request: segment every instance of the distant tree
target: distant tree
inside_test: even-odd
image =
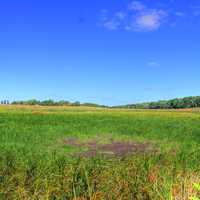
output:
[[[80,106],[81,105],[79,101],[77,101],[71,104],[74,106]]]
[[[47,106],[51,106],[55,105],[55,102],[51,99],[47,100],[45,100],[41,102],[41,105]]]
[[[25,102],[27,103],[24,104],[31,105],[39,105],[41,103],[35,99],[32,99]]]
[[[69,101],[61,100],[62,101],[58,101],[57,104],[62,106],[69,105],[70,105],[70,102]]]

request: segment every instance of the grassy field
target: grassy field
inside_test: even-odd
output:
[[[193,185],[200,182],[200,112],[189,110],[162,110],[138,110],[108,109],[80,107],[56,107],[24,106],[0,106],[0,200],[33,200],[37,199],[54,200],[74,199],[78,200],[89,199],[115,200],[122,199],[127,200],[131,199],[135,200],[187,200],[199,195]],[[118,146],[121,151],[115,151]],[[108,151],[102,151],[103,147]]]

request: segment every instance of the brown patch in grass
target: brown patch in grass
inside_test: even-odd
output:
[[[68,138],[64,141],[65,144],[71,146],[76,147],[80,147],[81,145],[80,141],[76,138],[72,137]]]
[[[145,143],[128,142],[124,142],[120,141],[121,142],[113,142],[109,144],[101,145],[99,146],[99,150],[104,153],[107,152],[113,153],[114,155],[118,156],[122,156],[127,155],[133,153],[141,153],[148,152],[149,146],[149,144]]]
[[[137,153],[152,153],[156,151],[152,144],[148,142],[144,143],[134,142],[127,141],[129,142],[122,141],[118,141],[110,140],[110,143],[105,144],[101,144],[96,141],[97,140],[92,140],[88,142],[82,143],[77,139],[75,138],[69,138],[65,140],[65,144],[70,146],[77,147],[82,147],[87,148],[87,151],[86,151],[79,153],[78,152],[78,156],[85,157],[94,157],[98,155],[109,156],[114,156],[123,157],[132,154]]]

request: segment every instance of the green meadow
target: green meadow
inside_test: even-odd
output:
[[[66,200],[70,199],[79,200],[90,199],[111,200],[132,200],[188,200],[200,194],[193,185],[200,182],[200,112],[191,110],[150,110],[110,109],[78,107],[8,106],[0,106],[0,200],[41,200]],[[94,144],[100,149],[107,148],[109,152],[98,152],[95,148],[95,155],[86,154],[90,150],[94,152]],[[113,153],[111,147],[110,143],[115,144]],[[116,153],[121,148],[122,152]],[[130,149],[125,147],[128,144]],[[134,148],[130,145],[134,144]]]

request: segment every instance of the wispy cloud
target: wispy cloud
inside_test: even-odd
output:
[[[117,30],[119,28],[120,24],[120,22],[116,20],[112,20],[114,19],[107,21],[103,24],[104,27],[110,30]]]
[[[133,26],[132,24],[133,30],[138,31],[152,31],[157,30],[164,22],[164,18],[168,15],[162,10],[146,10],[142,12],[139,12],[134,21]]]
[[[147,61],[147,66],[152,67],[152,68],[159,67],[161,65],[156,61],[149,61],[148,63]]]
[[[177,20],[183,18],[190,16],[196,16],[194,17],[200,16],[200,6],[194,6],[190,8],[187,14],[186,10],[177,10],[174,8],[170,8],[161,4],[153,4],[155,5],[150,7],[140,1],[136,0],[134,0],[129,4],[125,6],[127,7],[123,10],[119,10],[116,12],[110,14],[107,10],[103,10],[101,11],[100,20],[100,25],[105,28],[109,30],[123,30],[137,32],[146,32],[155,31],[162,27],[163,25],[167,25],[170,27],[177,25]],[[170,2],[173,3],[173,1]]]
[[[128,9],[131,10],[138,11],[142,11],[146,9],[146,6],[140,2],[138,1],[133,1],[133,2],[129,4]]]
[[[108,11],[103,10],[101,13],[101,25],[106,28],[110,30],[125,29],[123,30],[134,31],[152,31],[156,30],[164,23],[164,19],[167,17],[167,13],[163,10],[162,9],[150,8],[138,1],[132,1],[134,2],[130,3],[124,11],[119,11],[115,13],[110,16],[108,15]]]
[[[104,9],[105,10],[101,10],[100,19],[100,25],[110,30],[116,30],[122,26],[122,22],[124,21],[126,17],[126,13],[125,13],[121,11],[116,12],[112,17],[109,17],[108,15],[108,11]]]

